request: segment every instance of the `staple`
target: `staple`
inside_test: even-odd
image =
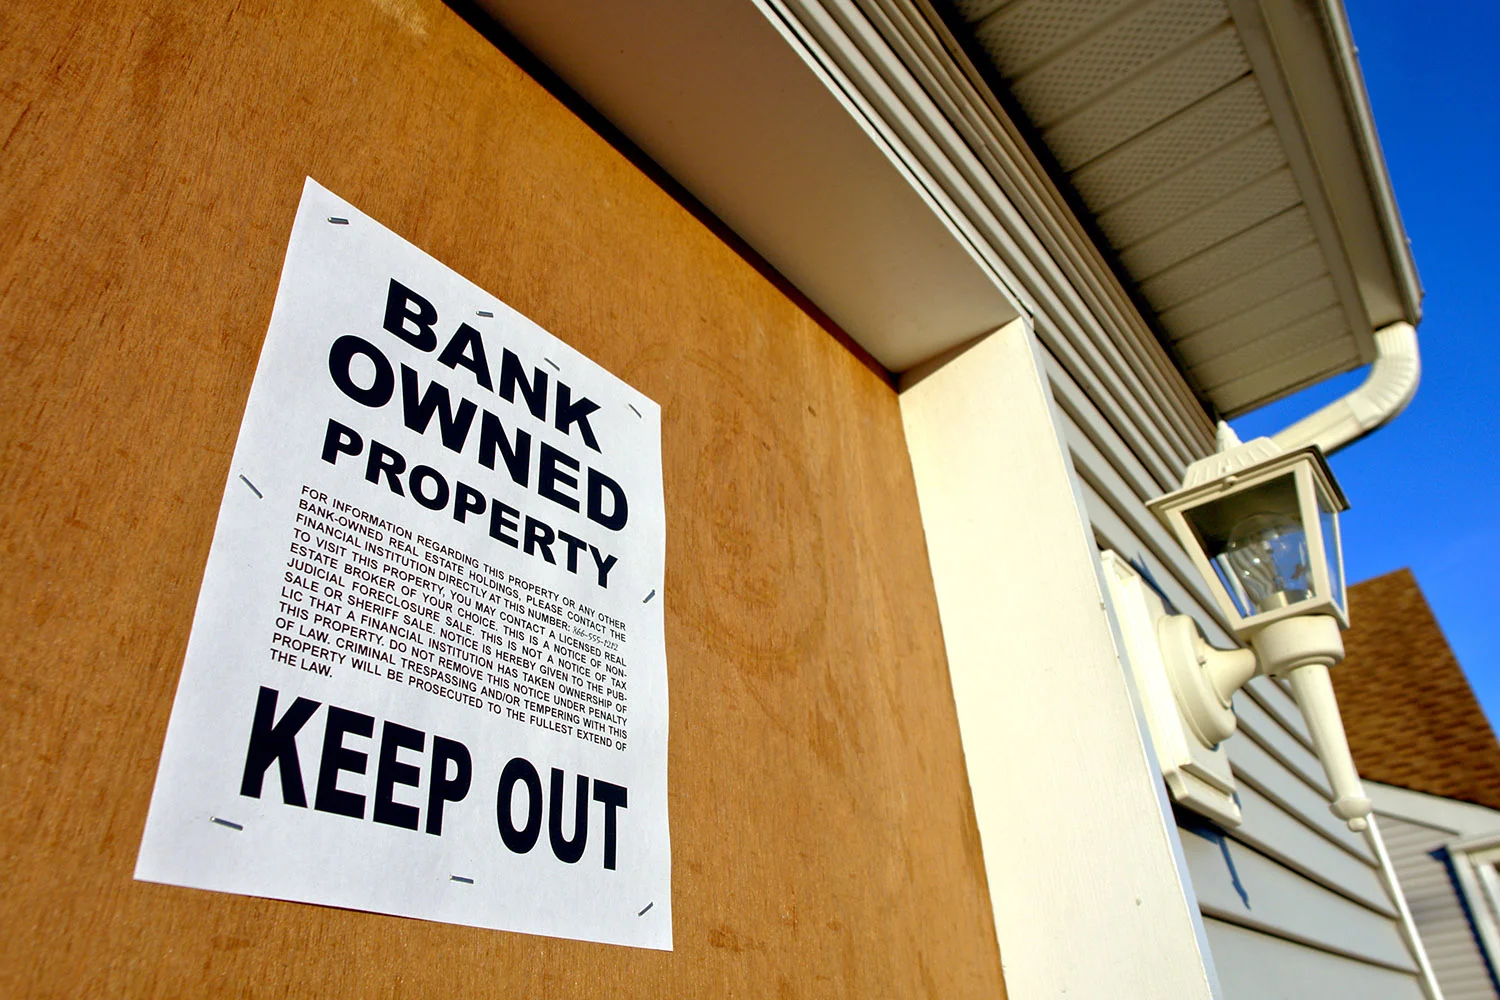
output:
[[[481,317],[492,318],[494,315],[493,311],[487,310],[478,310],[477,315]]]
[[[339,225],[349,225],[349,219],[341,217],[328,217],[327,221],[332,224]]]
[[[556,370],[560,372],[560,367],[553,361],[549,358],[544,358],[544,360]]]
[[[642,417],[642,415],[638,409],[632,404],[627,403],[627,405],[638,417]]]
[[[215,816],[212,816],[210,822],[238,831],[243,831],[244,827],[240,824],[232,821]]]
[[[644,916],[654,905],[654,901],[648,903],[643,909],[638,912],[638,917]]]
[[[457,875],[450,875],[450,881],[455,882],[472,885],[474,884],[474,879],[468,877]]]
[[[239,478],[254,492],[258,499],[263,499],[263,493],[244,475],[240,473]]]
[[[643,599],[642,604],[649,603],[656,593],[655,589],[652,589],[648,595]]]

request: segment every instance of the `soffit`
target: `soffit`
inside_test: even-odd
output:
[[[841,92],[791,44],[776,20],[745,0],[614,0],[479,0],[481,6],[576,92],[795,285],[889,371],[901,372],[1017,318],[1019,311],[1001,276]]]
[[[1173,349],[1191,385],[1221,413],[1232,416],[1373,359],[1373,328],[1419,318],[1415,278],[1373,135],[1357,67],[1338,62],[1337,29],[1348,31],[1340,12],[1295,0],[946,0],[954,28],[993,70],[992,82],[1053,161],[1060,184],[1070,187],[1120,273]]]

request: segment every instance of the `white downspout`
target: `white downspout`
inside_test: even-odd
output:
[[[1367,435],[1390,421],[1404,409],[1414,396],[1420,377],[1420,360],[1415,329],[1409,323],[1399,322],[1375,332],[1376,357],[1363,384],[1352,392],[1275,434],[1272,439],[1285,452],[1316,444],[1329,455]]]

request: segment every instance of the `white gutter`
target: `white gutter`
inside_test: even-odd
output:
[[[1345,101],[1357,136],[1386,238],[1387,247],[1410,322],[1396,322],[1374,333],[1376,355],[1362,386],[1273,436],[1273,441],[1286,452],[1316,444],[1328,455],[1358,440],[1394,419],[1410,403],[1418,386],[1421,365],[1414,323],[1420,320],[1421,290],[1373,121],[1367,93],[1342,0],[1322,0],[1323,19],[1331,37],[1345,93]]]
[[[1329,28],[1340,67],[1347,103],[1367,168],[1371,172],[1370,185],[1387,238],[1387,247],[1409,320],[1420,322],[1423,292],[1410,251],[1410,241],[1406,235],[1375,126],[1372,112],[1343,0],[1324,0],[1325,21]]]
[[[1318,445],[1325,454],[1330,454],[1367,435],[1395,418],[1414,397],[1420,377],[1420,360],[1415,328],[1406,322],[1397,322],[1375,333],[1376,357],[1363,384],[1352,392],[1275,434],[1272,439],[1286,453],[1311,445]]]

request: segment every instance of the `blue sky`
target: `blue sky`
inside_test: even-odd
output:
[[[1500,414],[1500,241],[1500,51],[1500,3],[1415,4],[1407,0],[1345,0],[1381,139],[1426,296],[1419,334],[1424,365],[1421,388],[1406,412],[1382,430],[1332,457],[1332,465],[1353,506],[1344,517],[1344,555],[1349,580],[1360,581],[1404,566],[1411,567],[1494,726],[1500,723],[1500,613],[1493,596],[1500,587],[1499,477],[1495,455]],[[1356,371],[1234,422],[1242,438],[1272,432],[1360,384],[1364,373]]]

